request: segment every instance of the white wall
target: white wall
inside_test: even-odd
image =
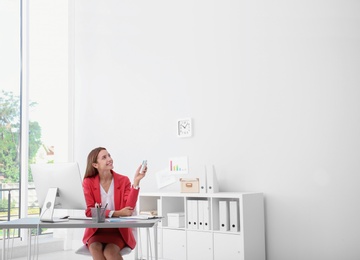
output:
[[[80,0],[75,3],[76,142],[76,158],[84,170],[87,153],[94,147],[105,146],[112,153],[117,171],[132,176],[141,159],[148,158],[150,173],[142,183],[143,191],[156,190],[155,173],[166,167],[168,157],[188,155],[191,173],[195,175],[201,173],[205,164],[215,164],[222,191],[262,191],[266,198],[266,226],[267,260],[360,259],[360,202],[360,101],[360,2],[347,0],[299,1],[241,1],[235,0],[217,1],[213,0],[181,1],[108,1]],[[186,139],[177,139],[175,130],[176,118],[192,117],[195,125],[194,137]],[[177,185],[166,189],[178,189]]]

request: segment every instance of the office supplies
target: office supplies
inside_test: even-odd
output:
[[[214,165],[211,165],[206,167],[207,185],[207,192],[210,193],[215,193],[219,191],[218,183],[217,179]]]
[[[207,200],[199,200],[198,203],[198,212],[199,220],[198,218],[199,225],[199,229],[208,230],[210,229],[210,216],[209,205],[209,201]]]
[[[199,177],[199,187],[200,193],[207,193],[207,181],[206,170],[206,166],[204,166],[204,170]]]
[[[167,213],[168,227],[181,228],[183,228],[185,225],[185,216],[184,212],[174,212],[170,213]]]
[[[193,229],[198,229],[198,201],[196,200],[189,199],[190,200],[187,200],[188,209],[187,207],[188,213],[188,228]]]
[[[192,208],[192,200],[188,199],[187,201],[186,199],[186,205],[187,227],[189,229],[193,229],[193,222],[194,220]]]
[[[140,215],[156,216],[158,216],[158,211],[156,210],[143,210],[145,211],[140,211],[139,214]]]
[[[203,205],[203,212],[204,210],[203,216],[204,226],[204,230],[210,230],[210,223],[211,225],[210,221],[211,217],[210,216],[210,201],[208,200],[206,200],[201,202],[205,205]]]
[[[159,199],[156,200],[157,211],[157,215],[162,216],[163,216],[162,209],[162,203],[160,202],[163,202]],[[159,224],[160,228],[162,226],[162,222],[160,222]]]
[[[157,216],[141,215],[134,215],[132,216],[123,216],[116,218],[106,218],[105,221],[110,222],[116,222],[127,221],[144,220],[156,219],[160,219],[162,218],[161,216]]]
[[[199,193],[199,179],[197,178],[192,179],[184,178],[180,178],[181,190],[182,193]]]
[[[199,230],[203,230],[204,228],[204,207],[203,200],[199,200],[198,203],[198,228]]]
[[[238,205],[237,201],[229,201],[229,213],[230,227],[230,231],[234,232],[238,232],[239,230],[239,214]]]
[[[172,184],[176,183],[178,180],[174,174],[169,174],[169,170],[167,168],[155,173],[156,177],[157,185],[158,189],[160,189]]]
[[[72,220],[92,220],[92,217],[80,216],[69,216],[69,218],[67,219]]]
[[[228,231],[229,229],[229,214],[228,201],[224,201],[226,200],[222,201],[219,201],[219,215],[220,231]]]
[[[91,210],[92,218],[93,222],[97,223],[101,223],[105,222],[105,210],[107,209],[99,207],[94,207],[96,208],[91,208]]]

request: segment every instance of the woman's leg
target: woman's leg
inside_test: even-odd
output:
[[[90,244],[89,249],[90,252],[94,260],[105,260],[106,258],[104,257],[103,248],[103,244],[99,242],[94,242]]]
[[[103,254],[107,260],[123,260],[123,259],[120,253],[120,249],[117,245],[113,244],[110,243],[105,246]]]

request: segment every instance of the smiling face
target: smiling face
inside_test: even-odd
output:
[[[107,150],[101,150],[98,155],[97,158],[97,162],[92,164],[94,168],[95,168],[100,172],[113,170],[113,161],[110,154],[109,154]]]

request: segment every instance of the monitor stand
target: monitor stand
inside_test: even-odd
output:
[[[68,218],[63,218],[53,217],[55,203],[56,197],[58,193],[58,188],[49,188],[42,208],[40,217],[40,221],[45,222],[63,222],[68,221]]]

